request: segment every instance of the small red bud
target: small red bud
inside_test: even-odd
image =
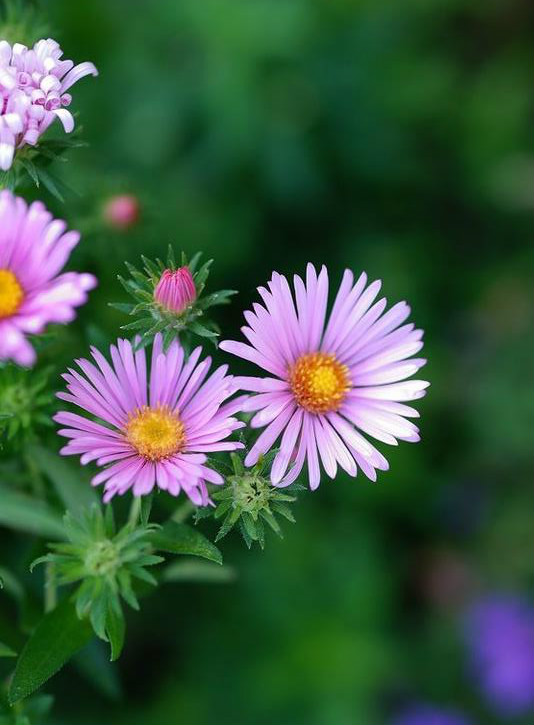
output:
[[[115,229],[124,231],[132,227],[138,222],[140,214],[140,207],[139,202],[136,196],[128,194],[114,196],[109,199],[104,208],[104,216],[107,222]]]

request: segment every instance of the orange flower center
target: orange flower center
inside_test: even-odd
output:
[[[320,352],[303,354],[289,369],[289,382],[298,404],[306,410],[312,413],[324,413],[338,410],[341,405],[350,386],[349,371],[347,367],[339,362],[334,355]]]
[[[140,455],[151,461],[159,461],[172,455],[183,449],[185,442],[185,427],[178,415],[165,406],[154,408],[144,406],[131,415],[125,430],[126,438]]]
[[[23,290],[14,273],[7,269],[0,269],[0,318],[8,317],[14,314],[18,309],[23,300],[24,296]]]

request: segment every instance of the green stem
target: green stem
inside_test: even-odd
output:
[[[188,499],[187,499],[176,508],[171,518],[175,521],[179,523],[184,523],[194,511],[196,508],[194,504]]]
[[[26,450],[22,456],[28,472],[30,481],[33,491],[37,498],[44,500],[46,488],[43,478],[39,469],[31,455]]]
[[[139,519],[141,508],[142,500],[140,496],[133,496],[128,517],[128,521],[134,528],[137,524]]]
[[[45,613],[53,610],[57,603],[57,591],[55,573],[55,568],[53,562],[47,562],[45,566],[45,575],[44,598],[44,607]]]
[[[40,500],[46,500],[46,485],[39,468],[26,448],[23,454],[23,460],[28,472],[31,485],[35,496]],[[45,613],[54,609],[57,602],[57,590],[54,567],[53,563],[48,562],[45,567],[45,579],[43,596]]]

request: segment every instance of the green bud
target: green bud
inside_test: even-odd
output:
[[[203,509],[198,511],[197,517],[210,515],[217,519],[224,519],[217,535],[217,542],[236,526],[242,535],[249,549],[255,541],[263,549],[265,545],[265,535],[266,525],[282,538],[283,534],[277,517],[281,516],[292,523],[296,522],[289,506],[298,499],[294,494],[304,488],[297,483],[285,488],[275,488],[264,474],[269,468],[276,451],[275,450],[262,459],[251,469],[245,469],[241,459],[237,453],[231,453],[233,472],[227,478],[227,483],[223,488],[212,493],[212,498],[216,504],[215,509]]]
[[[146,568],[164,561],[163,557],[154,554],[154,548],[150,539],[158,526],[144,522],[136,523],[130,521],[117,532],[113,518],[112,509],[108,506],[104,515],[100,506],[95,505],[75,516],[69,512],[63,518],[68,541],[49,544],[50,553],[36,560],[31,567],[43,563],[53,566],[55,581],[62,586],[80,582],[74,594],[77,612],[80,619],[88,617],[98,638],[111,642],[114,656],[118,656],[116,645],[113,640],[113,633],[122,628],[123,639],[124,622],[121,599],[135,609],[140,608],[134,589],[134,581],[139,580],[155,585],[157,581]]]
[[[47,409],[53,401],[53,394],[47,390],[51,369],[47,368],[40,371],[26,370],[13,365],[9,364],[2,368],[0,379],[0,438],[3,432],[9,441],[18,433],[22,432],[26,442],[35,436],[35,429],[43,425],[48,426],[52,424],[50,415]]]

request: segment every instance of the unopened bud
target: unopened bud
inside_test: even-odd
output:
[[[133,195],[125,194],[115,196],[109,199],[104,208],[104,217],[109,224],[116,229],[121,230],[127,230],[136,224],[139,218],[140,208],[137,197]]]
[[[196,289],[192,274],[187,266],[183,266],[174,271],[166,269],[163,273],[154,291],[154,300],[160,304],[164,308],[177,314],[181,313],[195,301],[197,296]]]

